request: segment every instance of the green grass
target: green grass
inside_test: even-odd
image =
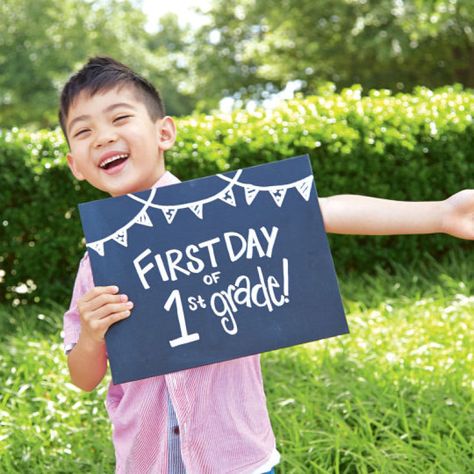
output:
[[[340,275],[341,289],[351,331],[350,335],[264,354],[262,358],[268,406],[282,459],[277,471],[281,473],[444,473],[472,473],[474,449],[473,366],[474,266],[459,254],[441,265],[427,258],[424,266],[408,269],[396,266],[395,275],[378,269],[373,276]],[[47,308],[0,308],[0,473],[112,473],[114,467],[110,428],[104,404],[107,380],[93,394],[82,393],[69,383],[60,337],[62,308],[54,306]]]

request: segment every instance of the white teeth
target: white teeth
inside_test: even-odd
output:
[[[129,155],[127,154],[119,154],[108,158],[101,162],[99,166],[102,168],[103,168],[110,163],[119,159],[128,158]]]

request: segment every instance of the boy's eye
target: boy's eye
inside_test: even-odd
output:
[[[89,131],[89,129],[81,129],[83,130],[79,130],[75,135],[74,133],[74,137],[78,137],[83,134]]]
[[[122,115],[120,116],[119,116],[114,119],[114,123],[118,121],[124,120],[125,119],[131,117],[131,115]]]

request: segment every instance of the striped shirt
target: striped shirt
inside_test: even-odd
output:
[[[167,399],[168,405],[168,474],[184,474],[186,473],[183,461],[181,455],[179,432],[179,426],[177,418],[172,405],[171,400],[168,395]]]
[[[158,474],[181,473],[182,466],[189,473],[225,473],[260,474],[268,471],[280,461],[267,410],[260,365],[260,355],[255,355],[122,384],[110,383],[106,401],[107,410],[113,426],[113,441],[115,449],[117,474]],[[77,342],[80,332],[80,318],[77,308],[77,300],[94,286],[89,258],[87,253],[80,262],[69,310],[64,314],[64,348],[69,349]],[[180,182],[167,171],[155,186],[163,186]]]

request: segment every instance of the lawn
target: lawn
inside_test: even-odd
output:
[[[410,268],[398,267],[392,275],[380,269],[373,275],[351,275],[340,278],[341,291],[351,331],[350,335],[263,354],[262,361],[268,405],[282,458],[277,473],[358,473],[373,472],[396,473],[472,473],[474,448],[473,363],[474,331],[474,265],[459,253],[440,264],[426,257],[425,264]],[[63,308],[52,304],[47,307],[0,308],[0,381],[2,388],[0,399],[0,473],[112,473],[114,464],[109,425],[104,404],[107,380],[93,393],[82,393],[69,383],[60,334]]]

